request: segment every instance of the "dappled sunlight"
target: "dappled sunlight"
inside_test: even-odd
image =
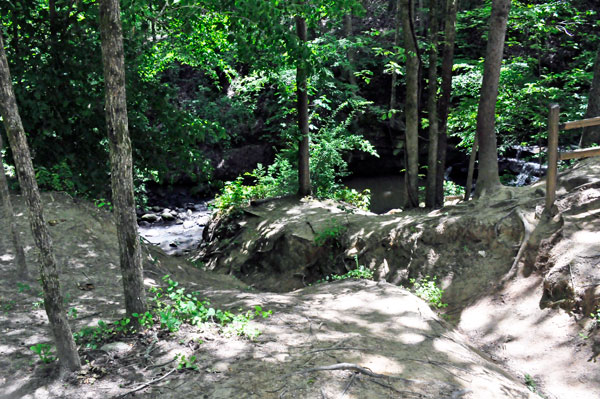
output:
[[[0,261],[5,262],[10,262],[14,260],[15,258],[16,257],[12,254],[5,253],[5,254],[0,255]]]
[[[398,335],[398,340],[403,343],[407,345],[413,345],[422,343],[426,338],[425,336],[417,333],[409,332],[405,332],[407,333],[402,333]]]
[[[406,365],[404,365],[395,360],[388,357],[374,354],[366,354],[361,356],[360,365],[367,368],[372,371],[379,374],[394,375],[401,375],[405,371]]]

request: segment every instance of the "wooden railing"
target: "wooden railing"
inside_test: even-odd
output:
[[[551,104],[550,109],[548,123],[548,166],[547,175],[545,212],[551,213],[556,197],[558,160],[577,159],[595,156],[600,156],[600,147],[596,148],[589,148],[566,152],[558,152],[558,136],[560,130],[568,130],[585,127],[600,125],[600,117],[598,117],[559,124],[559,116],[560,108],[558,104]]]

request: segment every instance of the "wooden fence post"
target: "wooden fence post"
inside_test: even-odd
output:
[[[548,122],[548,147],[547,151],[548,155],[548,166],[546,178],[546,195],[545,212],[552,215],[552,208],[554,205],[556,193],[557,175],[558,149],[559,120],[560,106],[557,104],[551,104],[550,107]]]

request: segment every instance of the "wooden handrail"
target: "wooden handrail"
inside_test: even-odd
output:
[[[575,159],[591,157],[596,156],[600,156],[600,146],[595,148],[580,149],[568,152],[559,152],[559,160]]]
[[[559,124],[559,116],[560,108],[558,104],[551,104],[548,122],[548,166],[546,178],[546,192],[545,213],[552,215],[556,194],[558,160],[576,159],[596,156],[600,156],[600,148],[589,148],[566,152],[558,152],[558,138],[559,130],[568,130],[585,127],[600,125],[600,117],[596,117],[582,120],[568,122],[563,124]]]
[[[550,107],[548,123],[548,167],[546,177],[546,192],[545,211],[550,214],[555,201],[558,163],[558,142],[560,106],[557,104],[551,104]]]
[[[592,118],[575,121],[567,122],[558,126],[562,130],[568,130],[585,127],[600,125],[600,117],[596,117]]]

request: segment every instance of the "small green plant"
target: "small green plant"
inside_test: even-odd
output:
[[[437,277],[430,278],[430,276],[426,276],[419,280],[412,278],[411,277],[410,282],[413,286],[412,288],[415,295],[428,302],[432,306],[439,309],[445,308],[449,305],[442,302],[442,298],[444,290],[437,285],[436,281]]]
[[[32,346],[31,345],[30,350],[37,354],[42,362],[46,364],[54,362],[57,358],[51,353],[52,349],[52,345],[43,343],[39,343]]]
[[[42,309],[44,306],[44,300],[45,299],[41,298],[40,299],[32,303],[32,307],[35,309]]]
[[[332,218],[330,223],[328,227],[321,231],[315,233],[314,241],[317,246],[321,246],[330,245],[334,247],[338,247],[341,245],[340,241],[347,229],[347,227],[340,223],[336,218]]]
[[[31,290],[31,288],[28,284],[19,282],[17,282],[17,288],[19,293],[23,293],[23,292]]]
[[[94,202],[95,206],[99,209],[100,209],[104,208],[110,210],[108,211],[112,211],[113,207],[112,203],[109,201],[103,198],[99,198],[101,199],[95,199]]]
[[[76,319],[78,315],[78,312],[76,308],[72,307],[71,307],[68,312],[68,317],[73,318],[71,319]]]
[[[600,327],[600,309],[599,307],[596,311],[591,313],[590,316],[593,320],[594,321],[596,326]]]
[[[144,314],[132,313],[132,317],[138,318],[138,321],[141,326],[145,328],[152,328],[154,325],[154,318],[152,314],[148,311],[147,310]]]
[[[534,393],[543,398],[545,398],[538,390],[537,384],[532,376],[528,374],[524,375],[525,384],[530,391]]]
[[[197,364],[196,365],[197,357],[194,355],[187,357],[182,354],[177,354],[176,358],[178,362],[177,367],[178,370],[198,370],[199,368]]]
[[[14,308],[16,304],[16,301],[11,299],[9,300],[0,300],[1,307],[4,312],[8,312]]]
[[[327,276],[323,279],[316,281],[315,284],[333,281],[349,279],[373,279],[373,271],[364,266],[359,264],[358,257],[356,254],[354,257],[356,268],[342,275],[337,275],[335,274]]]

